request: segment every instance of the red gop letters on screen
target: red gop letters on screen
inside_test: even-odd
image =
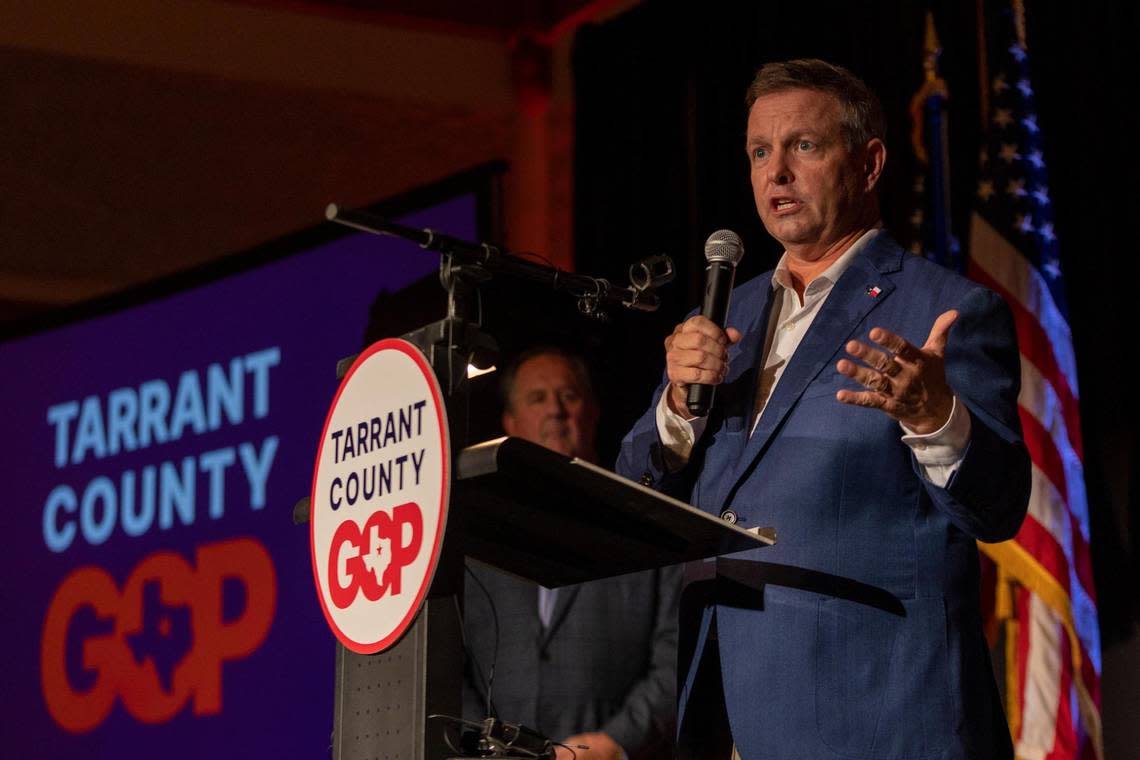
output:
[[[276,579],[273,563],[264,546],[254,538],[240,538],[198,546],[194,566],[176,552],[155,552],[139,562],[120,591],[111,575],[101,568],[87,565],[72,572],[56,590],[45,618],[41,648],[41,684],[49,712],[59,726],[74,733],[90,731],[107,719],[118,697],[129,715],[146,724],[168,722],[191,701],[193,714],[201,716],[221,713],[223,697],[223,662],[249,656],[262,644],[269,630],[276,606]],[[223,583],[236,581],[243,588],[245,604],[241,615],[229,621],[223,614]],[[76,619],[84,612],[108,621],[106,630],[73,642]],[[78,661],[91,683],[82,687],[74,683],[68,669],[68,646],[78,644]],[[156,590],[158,610],[146,601],[148,585]],[[162,657],[171,645],[176,647],[173,657]],[[179,646],[179,627],[187,640]]]
[[[167,722],[190,704],[194,716],[218,714],[223,704],[223,663],[251,655],[261,646],[271,627],[276,607],[276,574],[270,553],[256,537],[245,536],[191,546],[192,561],[183,551],[164,549],[142,556],[120,585],[106,568],[89,564],[73,569],[56,588],[45,613],[40,656],[41,685],[48,712],[63,729],[76,733],[94,730],[106,720],[118,699],[132,718],[145,723]],[[184,547],[196,522],[225,518],[228,475],[230,499],[241,493],[239,508],[259,512],[266,504],[269,477],[279,442],[275,434],[217,447],[219,437],[233,441],[243,423],[264,420],[269,414],[271,370],[282,362],[279,348],[273,347],[183,372],[173,384],[162,378],[50,406],[45,417],[53,432],[53,463],[64,474],[84,461],[110,464],[118,454],[140,451],[184,438],[234,427],[230,436],[213,436],[203,453],[97,475],[83,483],[62,482],[50,490],[43,505],[43,535],[46,548],[59,557],[80,540],[92,546],[113,546],[116,558],[128,554],[134,536],[181,529]]]

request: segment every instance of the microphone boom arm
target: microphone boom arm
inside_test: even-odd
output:
[[[392,236],[412,241],[421,247],[453,258],[458,263],[548,286],[557,291],[564,291],[578,299],[579,311],[588,316],[605,319],[604,306],[617,305],[641,311],[655,311],[660,304],[654,289],[673,279],[673,263],[668,257],[651,257],[631,267],[631,286],[618,288],[605,279],[563,271],[556,267],[528,260],[486,243],[473,243],[427,229],[420,229],[396,223],[367,212],[340,208],[331,202],[326,209],[326,217],[330,221],[371,234]],[[635,272],[654,273],[636,276]]]

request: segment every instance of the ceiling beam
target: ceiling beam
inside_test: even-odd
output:
[[[105,0],[38,0],[0,4],[0,45],[67,56],[121,62],[171,71],[211,75],[223,78],[460,106],[483,111],[513,108],[508,51],[503,41],[420,29],[365,24],[353,19],[300,13],[286,9],[204,0]]]

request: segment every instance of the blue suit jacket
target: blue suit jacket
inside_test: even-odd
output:
[[[696,655],[681,676],[681,721],[703,647],[719,646],[725,702],[734,740],[743,758],[839,758],[886,759],[1011,757],[1012,751],[980,622],[976,540],[995,541],[1013,537],[1024,517],[1029,492],[1029,463],[1018,421],[1019,360],[1012,320],[1004,302],[992,292],[905,251],[881,232],[858,254],[834,288],[779,380],[753,436],[749,431],[756,375],[770,307],[770,272],[737,288],[726,324],[740,328],[745,338],[730,352],[730,372],[717,397],[705,431],[684,471],[672,474],[663,469],[652,407],[624,440],[618,471],[634,479],[648,476],[660,487],[716,515],[730,507],[742,526],[774,526],[779,534],[776,546],[736,556],[813,570],[877,587],[898,600],[892,612],[828,592],[767,585],[746,602],[715,597],[695,624]],[[949,382],[970,413],[973,432],[962,463],[944,489],[922,479],[897,423],[880,411],[841,404],[835,390],[857,385],[835,371],[846,341],[881,325],[921,347],[938,315],[952,307],[961,313],[949,336],[946,367]],[[715,608],[716,641],[708,635]]]

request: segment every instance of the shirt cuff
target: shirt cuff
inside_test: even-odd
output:
[[[675,473],[687,463],[695,443],[703,432],[707,423],[707,417],[699,417],[687,419],[675,413],[669,406],[667,398],[670,388],[666,387],[660,398],[656,411],[656,424],[660,440],[662,444],[665,463],[668,470]]]
[[[969,412],[955,394],[952,401],[952,410],[949,418],[941,428],[929,434],[916,434],[900,422],[903,432],[902,441],[910,448],[925,478],[937,486],[944,487],[953,473],[961,463],[970,439],[971,421]]]

